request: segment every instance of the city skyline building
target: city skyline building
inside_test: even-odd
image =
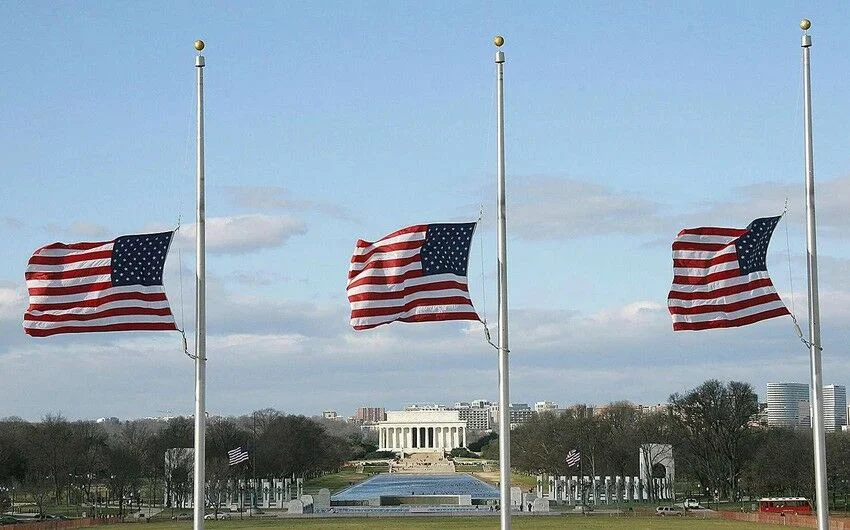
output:
[[[824,386],[824,427],[826,432],[834,432],[842,430],[842,426],[847,426],[847,410],[846,389],[844,385],[832,385]]]
[[[493,424],[490,409],[489,402],[482,400],[475,400],[479,405],[486,402],[487,406],[473,406],[472,403],[462,402],[455,403],[453,408],[448,410],[456,410],[459,414],[460,421],[465,421],[467,425],[467,429],[471,431],[491,431]]]
[[[789,382],[780,382],[776,383],[767,383],[767,407],[768,427],[787,427],[792,428],[811,427],[811,419],[809,389],[809,384]]]
[[[354,421],[363,424],[373,424],[386,420],[386,411],[384,407],[361,407],[355,410]]]
[[[535,403],[534,409],[536,413],[540,413],[548,411],[554,411],[558,410],[558,406],[555,402],[549,401],[539,401]]]

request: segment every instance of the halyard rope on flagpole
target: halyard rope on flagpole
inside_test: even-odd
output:
[[[791,306],[790,315],[792,319],[792,322],[800,340],[807,348],[811,348],[811,344],[804,336],[797,320],[796,314],[793,281],[793,277],[791,261],[790,238],[788,224],[788,220],[786,215],[788,211],[788,199],[786,196],[784,209],[781,216],[784,221],[786,236],[786,250],[789,275],[789,285],[791,301]],[[822,347],[818,345],[818,349],[822,351]]]
[[[482,296],[482,313],[481,322],[483,326],[486,342],[497,350],[500,348],[492,341],[486,317],[486,312],[487,308],[486,303],[485,266],[483,243],[483,234],[479,229],[479,235],[481,263],[481,274]],[[477,223],[479,226],[483,218],[483,205],[480,205]]]
[[[177,244],[179,273],[180,295],[181,323],[180,328],[177,329],[181,332],[183,347],[183,353],[193,360],[195,357],[189,353],[188,347],[188,343],[185,331],[185,320],[183,282],[182,253],[179,244]],[[177,226],[174,231],[175,233],[180,230],[182,217],[178,213],[178,219]]]

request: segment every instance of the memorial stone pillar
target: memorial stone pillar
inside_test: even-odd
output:
[[[270,486],[268,479],[262,479],[261,482],[262,502],[261,506],[264,508],[269,508],[270,495],[271,491]]]
[[[599,494],[600,478],[599,476],[592,476],[592,492],[594,504],[600,504]]]
[[[297,479],[296,477],[297,493],[297,497],[299,500],[304,493],[303,491],[304,481],[303,477],[298,477]]]
[[[284,478],[284,502],[288,502],[292,500],[292,478]]]
[[[581,486],[579,482],[582,477],[573,476],[573,494],[576,504],[580,503],[582,499],[581,492]]]
[[[273,480],[274,502],[275,507],[282,508],[282,484],[281,479],[277,478]]]
[[[611,504],[611,476],[605,476],[604,478],[605,504]]]
[[[633,496],[632,477],[626,476],[624,478],[625,496],[627,502],[633,502]]]

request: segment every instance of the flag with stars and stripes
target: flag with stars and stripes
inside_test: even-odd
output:
[[[737,327],[780,316],[790,314],[778,295],[767,272],[766,257],[771,235],[781,216],[755,219],[746,229],[706,227],[682,230],[672,245],[674,277],[668,299],[668,308],[673,320],[673,331]]]
[[[228,461],[230,466],[236,465],[249,459],[249,455],[247,449],[244,449],[240,446],[228,451]]]
[[[29,306],[24,315],[23,326],[27,334],[36,337],[67,333],[125,331],[177,330],[163,286],[163,271],[173,232],[162,233],[122,236],[110,241],[67,244],[54,243],[36,250],[29,261],[25,275],[29,298]]]
[[[467,284],[468,259],[476,223],[445,223],[416,225],[400,229],[374,242],[359,240],[350,262],[347,291],[351,307],[351,324],[357,331],[396,321],[411,322],[454,320],[480,320],[471,302]]]
[[[581,459],[581,453],[576,449],[571,449],[567,454],[565,460],[567,464],[570,468],[579,466]]]

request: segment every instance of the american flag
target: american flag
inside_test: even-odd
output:
[[[162,283],[163,269],[173,232],[162,233],[122,236],[110,241],[67,244],[54,243],[36,250],[29,260],[25,275],[29,296],[29,306],[24,315],[23,328],[28,335],[39,337],[65,333],[120,331],[177,330]]]
[[[581,453],[577,449],[573,449],[568,452],[565,460],[569,468],[570,467],[576,467],[580,464],[581,458]]]
[[[768,275],[766,263],[766,255],[772,233],[780,216],[755,219],[746,229],[707,227],[682,230],[672,245],[674,277],[668,299],[668,309],[672,315],[674,331],[737,327],[780,316],[790,314],[782,302]]]
[[[228,451],[228,455],[229,465],[235,465],[248,460],[249,458],[248,451],[240,446]]]
[[[415,225],[398,230],[375,242],[358,240],[350,265],[347,292],[351,307],[351,324],[356,331],[371,328],[394,321],[413,322],[452,320],[481,320],[472,305],[467,286],[467,274],[468,260],[475,223],[447,223]]]

